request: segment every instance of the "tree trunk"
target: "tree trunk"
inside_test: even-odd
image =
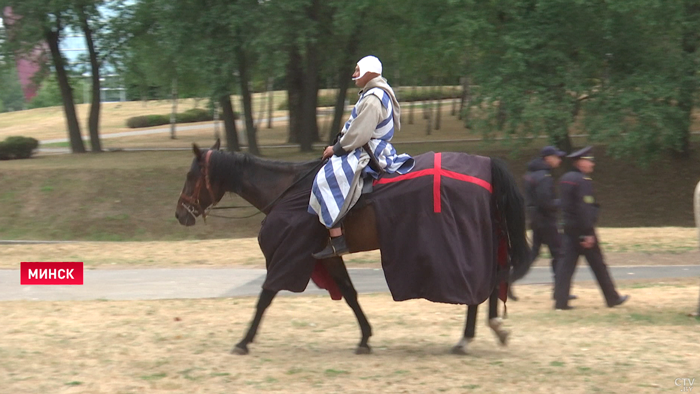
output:
[[[342,129],[343,120],[345,116],[346,98],[351,79],[348,75],[351,67],[340,67],[337,74],[338,78],[339,87],[334,108],[333,122],[330,128],[329,137],[329,144],[332,144],[336,136]],[[347,65],[349,63],[343,63]]]
[[[503,99],[500,99],[497,108],[496,119],[497,123],[497,127],[499,131],[503,131],[504,128],[506,124],[507,119],[507,115],[506,104],[505,104]]]
[[[171,133],[170,139],[176,139],[176,119],[178,99],[177,82],[177,77],[175,76],[172,81],[171,98],[172,103],[170,119]]]
[[[315,36],[306,40],[302,93],[302,110],[300,142],[300,148],[302,152],[308,152],[312,151],[312,143],[319,140],[319,135],[317,119],[317,110],[319,79],[318,44]],[[307,12],[309,20],[312,24],[320,21],[319,8],[320,10],[320,0],[312,0]]]
[[[75,108],[72,91],[64,65],[63,59],[59,49],[59,42],[60,22],[57,21],[56,32],[49,30],[45,31],[45,36],[51,52],[53,62],[55,69],[63,103],[71,149],[72,153],[85,153],[85,147],[82,138]]]
[[[700,5],[694,2],[685,1],[685,20],[687,23],[683,25],[682,46],[682,60],[683,76],[680,81],[678,106],[684,114],[682,121],[679,123],[680,145],[679,150],[686,158],[690,153],[690,136],[692,121],[692,110],[694,106],[694,99],[697,88],[697,69],[695,57],[698,41],[697,23],[694,23],[700,13]]]
[[[219,98],[219,102],[222,108],[226,139],[227,149],[231,152],[240,151],[240,146],[238,138],[238,134],[235,121],[235,113],[229,92]]]
[[[432,106],[432,87],[426,87],[426,98],[424,102],[425,104],[423,114],[424,112],[424,118],[426,121],[426,135],[431,135],[432,129],[432,117],[433,113]]]
[[[274,79],[275,78],[271,77],[268,80],[268,117],[267,128],[270,129],[273,127],[272,119],[273,117],[273,101],[274,91]]]
[[[213,116],[214,130],[214,134],[215,140],[220,139],[219,124],[219,106],[217,101],[212,102],[213,110]]]
[[[442,81],[439,81],[439,85],[437,89],[437,93],[436,97],[437,101],[436,109],[435,130],[440,130],[441,124],[441,117],[442,95]]]
[[[465,76],[461,78],[462,89],[462,93],[460,101],[458,119],[462,121],[466,107],[467,112],[469,109],[471,97],[470,91],[470,87],[469,78]],[[465,121],[465,128],[467,123]]]
[[[101,104],[100,87],[100,66],[92,35],[92,31],[88,23],[87,17],[83,9],[79,7],[79,16],[81,25],[85,38],[89,53],[92,77],[92,98],[88,123],[90,138],[92,152],[102,152],[99,134],[99,120]]]
[[[253,116],[251,93],[249,85],[249,78],[248,71],[247,56],[242,47],[239,44],[236,49],[238,63],[239,79],[243,104],[243,110],[245,118],[246,135],[248,142],[248,152],[259,157],[260,153],[257,143],[256,136],[256,131]]]
[[[411,101],[409,109],[409,115],[408,124],[413,124],[414,122],[414,114],[416,101],[415,101],[417,94],[417,87],[414,85],[412,88],[412,97],[413,101]]]
[[[302,98],[301,96],[303,88],[303,71],[301,67],[301,57],[297,48],[293,47],[290,51],[289,60],[287,66],[287,88],[288,100],[289,122],[289,132],[288,143],[299,143],[301,139],[301,116],[302,109],[301,104]]]
[[[345,105],[348,88],[349,88],[354,68],[353,60],[357,55],[359,42],[356,38],[359,34],[363,25],[361,21],[365,18],[360,17],[352,35],[351,33],[345,49],[345,57],[340,67],[337,72],[338,82],[339,87],[334,109],[333,121],[330,128],[329,141],[332,144],[335,137],[341,130],[345,114]]]
[[[430,101],[431,87],[427,86],[425,86],[421,89],[423,92],[424,96],[422,101],[423,103],[423,117],[424,119],[428,119],[429,115],[428,110],[430,106]]]
[[[267,101],[265,96],[266,96],[267,91],[264,91],[266,92],[260,94],[259,106],[259,110],[258,117],[255,124],[255,129],[258,130],[260,129],[260,125],[263,121],[264,114],[265,112],[265,106]]]

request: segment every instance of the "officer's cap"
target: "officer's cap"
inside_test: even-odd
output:
[[[554,155],[561,157],[566,156],[566,152],[557,149],[556,147],[552,146],[547,146],[543,148],[542,148],[540,152],[541,156],[544,157]]]
[[[588,146],[586,147],[581,149],[568,155],[567,157],[573,159],[577,160],[578,159],[585,159],[593,161],[594,160],[594,156],[592,154],[592,146]]]

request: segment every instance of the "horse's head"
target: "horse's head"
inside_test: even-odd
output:
[[[210,176],[211,165],[210,159],[214,151],[220,150],[220,141],[218,138],[216,142],[209,150],[201,150],[195,143],[193,146],[194,157],[179,199],[177,204],[175,216],[181,225],[190,226],[194,225],[196,221],[196,217],[201,215],[206,221],[206,216],[208,208],[216,204],[223,196],[225,192],[222,187],[212,183]]]

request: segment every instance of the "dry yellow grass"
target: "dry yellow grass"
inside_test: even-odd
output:
[[[476,337],[467,356],[457,356],[447,353],[460,337],[465,315],[463,306],[436,304],[418,300],[394,303],[388,294],[362,295],[360,301],[374,329],[372,356],[356,356],[352,352],[359,338],[359,329],[348,306],[325,297],[278,297],[269,309],[249,356],[235,356],[227,353],[242,336],[254,309],[255,298],[193,300],[54,302],[2,302],[3,322],[0,328],[0,393],[249,393],[270,392],[315,394],[340,393],[553,393],[629,393],[676,392],[675,378],[700,378],[700,333],[697,320],[686,315],[697,308],[697,280],[679,280],[661,283],[623,283],[624,292],[633,296],[627,304],[613,309],[605,308],[597,287],[576,285],[577,309],[566,312],[552,312],[549,286],[523,286],[518,289],[523,301],[508,304],[509,318],[504,321],[512,333],[509,347],[500,347],[484,324],[485,309],[480,311]]]
[[[65,119],[62,107],[51,107],[0,114],[0,139],[13,135],[21,135],[43,140],[67,138]],[[205,145],[212,143],[214,136],[214,127],[213,122],[178,124],[177,140],[170,139],[168,133],[102,139],[105,148],[163,147],[188,147],[193,141]],[[168,100],[148,101],[145,106],[141,101],[108,103],[103,103],[100,121],[100,130],[102,137],[114,133],[169,128],[169,125],[147,128],[131,129],[126,127],[125,122],[129,117],[152,114],[168,114],[171,110],[171,104]],[[452,104],[445,101],[442,105],[442,130],[432,130],[431,135],[427,137],[422,109],[416,109],[414,116],[414,124],[409,124],[409,105],[405,103],[402,113],[402,131],[396,135],[396,141],[422,139],[429,141],[470,137],[462,122],[450,115]],[[258,134],[258,142],[262,145],[284,144],[287,140],[287,122],[283,120],[274,120],[272,129],[266,129],[266,122],[261,125]],[[319,109],[318,125],[324,141],[329,134],[331,117],[324,114],[330,113],[330,108]],[[89,134],[86,128],[89,104],[80,104],[76,107],[84,136]],[[201,108],[206,104],[204,100],[183,99],[178,101],[178,112],[197,106]],[[258,119],[260,106],[263,102],[260,93],[253,96],[254,118]],[[276,91],[274,101],[275,107],[286,98],[286,91]],[[287,110],[274,110],[273,117],[287,117]],[[191,126],[200,127],[193,130],[183,130]],[[241,102],[238,97],[232,96],[235,103]],[[267,111],[263,117],[267,118]]]
[[[68,259],[72,261],[83,261],[87,267],[96,268],[175,267],[231,267],[239,266],[265,268],[264,258],[259,248],[256,238],[167,242],[82,242],[59,244],[17,245],[5,245],[1,247],[3,251],[0,261],[0,268],[16,268],[21,261],[55,261]],[[599,232],[608,264],[615,265],[682,264],[696,263],[698,242],[695,228],[601,228]],[[344,257],[349,267],[380,267],[380,257],[378,251],[353,254]],[[543,257],[537,261],[536,265],[549,265],[549,260]]]
[[[48,107],[0,114],[0,139],[13,135],[21,135],[35,138],[39,140],[68,138],[63,107]],[[118,132],[150,129],[131,129],[126,126],[126,121],[129,117],[153,114],[165,115],[170,113],[172,104],[166,100],[152,100],[145,102],[137,101],[102,103],[100,122],[100,131],[102,135]],[[83,135],[88,135],[87,122],[90,104],[77,104],[76,109],[81,126]],[[206,104],[206,100],[182,99],[178,101],[178,113],[197,106],[201,108]],[[254,98],[255,117],[261,101],[260,95],[256,94]],[[275,101],[278,105],[285,92],[275,92]],[[274,116],[286,116],[286,111],[275,111]],[[163,134],[164,139],[169,138],[167,134]],[[168,124],[157,128],[168,127]],[[238,100],[237,96],[233,96],[234,100]]]

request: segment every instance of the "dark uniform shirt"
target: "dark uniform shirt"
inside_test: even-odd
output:
[[[528,163],[528,171],[524,177],[524,185],[526,201],[531,224],[533,228],[544,226],[556,226],[557,212],[559,205],[559,200],[557,200],[554,188],[554,182],[551,173],[552,167],[541,158],[537,158]]]
[[[564,175],[560,180],[560,192],[561,204],[564,222],[564,230],[565,234],[579,237],[583,236],[594,235],[594,228],[597,221],[599,209],[599,205],[596,201],[593,190],[592,179],[586,175],[577,170],[572,170]]]

